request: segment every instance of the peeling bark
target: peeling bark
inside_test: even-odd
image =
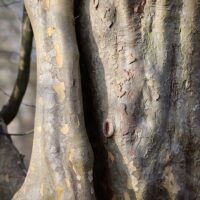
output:
[[[32,156],[28,173],[24,184],[20,190],[13,199],[25,200],[56,199],[62,200],[73,199],[95,199],[93,184],[93,154],[87,136],[84,124],[84,118],[82,104],[82,99],[79,66],[79,54],[76,42],[74,24],[73,1],[69,0],[45,0],[41,1],[35,0],[26,0],[25,3],[32,25],[36,42],[37,58],[37,89],[35,129]]]
[[[199,96],[200,74],[199,68],[200,58],[200,5],[198,1],[184,0],[100,0],[92,0],[76,1],[75,19],[73,12],[73,1],[67,0],[25,0],[26,6],[32,23],[36,41],[38,65],[37,84],[37,106],[33,152],[29,171],[24,185],[14,198],[22,200],[57,199],[95,199],[126,199],[151,200],[160,199],[200,199],[199,184],[200,171],[199,166],[200,153],[199,146],[200,139],[199,135],[200,125]],[[76,41],[77,36],[80,55],[82,85],[83,95],[81,91],[79,67],[79,56]],[[94,152],[94,168],[93,165],[93,156],[90,143]],[[82,96],[83,96],[84,112],[82,106]],[[90,140],[89,144],[86,129]],[[74,25],[76,23],[76,36]]]
[[[101,199],[199,199],[199,166],[198,161],[200,157],[199,144],[199,83],[200,77],[199,68],[200,58],[199,54],[200,50],[200,28],[200,5],[198,1],[182,0],[171,1],[167,0],[139,0],[133,1],[127,0],[123,1],[119,0],[99,1],[98,6],[92,1],[87,0],[78,2],[77,16],[81,16],[77,20],[77,35],[81,58],[81,64],[84,99],[84,107],[86,118],[86,125],[94,151],[95,158],[94,181],[96,196]],[[105,185],[112,191],[112,198],[108,192]],[[110,127],[114,127],[114,133],[110,134]],[[109,174],[107,179],[102,179],[105,173]],[[93,125],[89,122],[95,118]],[[104,152],[102,157],[99,148]],[[103,135],[107,136],[106,140]]]
[[[19,189],[23,183],[26,175],[26,170],[25,166],[23,162],[23,157],[17,150],[12,142],[10,135],[7,134],[7,126],[16,116],[28,84],[30,67],[30,58],[31,54],[32,44],[33,35],[30,22],[25,9],[24,8],[23,18],[22,33],[22,37],[20,53],[20,58],[18,68],[18,76],[15,84],[10,98],[7,104],[3,106],[2,110],[0,112],[0,199],[5,200],[10,200],[13,196]]]

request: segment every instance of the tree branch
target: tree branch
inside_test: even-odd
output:
[[[3,107],[1,112],[0,113],[2,117],[6,124],[8,124],[14,119],[17,114],[18,111],[24,95],[28,84],[29,78],[30,66],[31,54],[32,46],[33,34],[31,24],[25,9],[24,7],[22,36],[22,37],[20,53],[19,67],[17,79],[10,98],[7,104]]]
[[[2,4],[1,2],[0,7],[7,7],[14,4],[18,3],[22,3],[21,2],[20,0],[18,1],[14,1],[6,3],[2,0]]]
[[[35,105],[27,104],[29,103],[24,103],[22,102],[21,104],[27,107],[29,107],[35,109]],[[5,96],[10,97],[11,97],[9,94],[0,87],[0,90]]]

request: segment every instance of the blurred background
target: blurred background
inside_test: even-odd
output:
[[[21,39],[22,16],[23,14],[23,0],[0,0],[0,67],[1,71],[0,80],[0,103],[1,109],[4,104],[6,104],[12,91],[17,75],[18,70],[19,54]],[[8,127],[8,133],[26,133],[34,128],[34,121],[35,107],[32,105],[35,105],[36,85],[36,58],[35,45],[33,44],[31,67],[30,78],[28,87],[24,98],[17,116],[11,123]],[[25,156],[24,160],[27,167],[28,167],[30,159],[32,147],[32,143],[33,135],[28,135],[26,136],[13,136],[12,138],[15,145],[21,154]]]

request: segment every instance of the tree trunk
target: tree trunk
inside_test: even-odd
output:
[[[73,2],[69,0],[31,0],[27,0],[26,4],[31,20],[36,40],[38,63],[37,109],[33,153],[29,172],[24,185],[14,199],[94,199],[122,199],[154,200],[159,199],[200,199],[199,185],[200,169],[200,138],[199,134],[200,126],[200,73],[199,69],[200,59],[200,3],[196,0],[96,0],[76,1],[75,18],[73,14]],[[82,108],[78,54],[74,29],[74,20],[76,24],[76,33],[80,53],[84,114]],[[84,123],[94,152],[94,195],[92,185],[92,154],[85,130]]]
[[[35,200],[44,199],[53,200],[57,199],[61,200],[74,199],[94,199],[94,194],[92,172],[93,156],[84,126],[84,117],[83,113],[81,91],[79,67],[79,55],[76,42],[73,11],[73,0],[68,0],[50,1],[26,0],[25,3],[32,25],[36,43],[37,57],[37,90],[36,113],[35,129],[32,156],[28,173],[24,185],[14,198],[21,200]]]

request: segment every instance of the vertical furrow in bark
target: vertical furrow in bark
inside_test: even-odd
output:
[[[93,154],[87,136],[84,124],[79,66],[79,55],[77,47],[74,25],[73,1],[63,0],[43,0],[39,1],[35,0],[25,1],[32,25],[36,42],[37,54],[37,101],[35,131],[33,149],[30,167],[24,184],[21,189],[16,195],[14,199],[29,199],[33,200],[48,199],[56,199],[60,200],[73,199],[95,199],[93,184]]]
[[[169,76],[170,84],[170,90],[169,97],[170,107],[168,121],[167,131],[169,138],[168,144],[169,148],[169,151],[166,156],[167,163],[164,167],[164,171],[163,175],[164,179],[164,185],[168,192],[171,199],[177,199],[188,198],[188,191],[186,187],[186,161],[184,149],[186,148],[185,140],[180,138],[187,138],[180,124],[187,121],[187,116],[183,114],[188,108],[181,108],[181,115],[179,115],[180,108],[180,104],[186,103],[185,100],[184,93],[182,90],[182,74],[181,76],[182,70],[181,47],[181,40],[180,36],[181,30],[181,15],[183,11],[183,4],[182,0],[178,0],[173,2],[168,12],[171,13],[171,17],[168,18],[168,23],[166,23],[166,32],[172,32],[166,39],[172,45],[168,47],[169,52],[168,56],[171,60],[170,67],[170,78]],[[168,24],[173,24],[171,28]]]
[[[170,32],[166,30],[165,24],[169,25],[166,21],[169,16],[168,9],[170,9],[166,1],[158,1],[148,5],[155,7],[156,12],[151,13],[144,18],[144,25],[145,23],[145,18],[152,20],[150,27],[145,27],[147,32],[148,33],[143,34],[150,37],[143,37],[144,42],[149,46],[144,47],[144,58],[145,68],[146,84],[144,89],[145,105],[145,124],[147,124],[147,130],[148,130],[145,134],[146,136],[143,140],[143,144],[146,150],[146,153],[139,157],[143,163],[143,168],[141,168],[141,172],[143,181],[141,189],[141,193],[139,198],[153,199],[155,194],[159,198],[164,198],[164,196],[168,197],[167,190],[163,187],[162,183],[163,179],[162,175],[164,159],[165,155],[168,150],[167,143],[168,138],[166,134],[167,122],[169,113],[170,77],[170,64],[172,64],[169,56],[171,47],[171,43],[166,40],[167,35],[171,36]],[[140,146],[140,149],[143,149],[144,147]]]
[[[82,8],[79,24],[85,24],[80,28],[78,28],[79,45],[82,55],[85,69],[87,67],[91,70],[86,72],[90,74],[92,87],[96,94],[92,95],[97,117],[99,119],[97,128],[99,129],[97,133],[109,138],[104,140],[104,146],[106,147],[108,163],[109,163],[108,170],[111,179],[110,186],[113,192],[113,199],[135,198],[133,188],[137,189],[137,180],[133,173],[135,170],[132,160],[133,153],[132,150],[132,141],[136,125],[139,118],[138,111],[141,105],[141,91],[144,81],[142,78],[143,66],[139,40],[140,38],[140,22],[145,1],[139,1],[135,2],[127,1],[99,1],[98,5],[90,1],[86,1],[86,3],[81,4]],[[98,161],[100,154],[96,154],[95,162],[101,166]],[[81,40],[89,42],[90,43],[83,46]],[[106,164],[106,158],[103,163]],[[92,126],[88,125],[89,129]],[[92,140],[93,144],[96,142]],[[95,137],[93,134],[91,137]]]
[[[115,26],[112,34],[116,34],[116,59],[117,63],[111,68],[110,62],[104,67],[110,69],[109,72],[105,74],[107,78],[107,83],[111,82],[108,88],[111,91],[108,99],[110,112],[113,116],[112,122],[114,127],[113,137],[108,139],[108,143],[106,145],[107,151],[109,152],[112,181],[112,186],[114,194],[113,197],[119,199],[125,198],[136,199],[136,193],[139,189],[138,184],[138,176],[136,169],[139,163],[135,162],[137,155],[137,150],[141,137],[138,125],[142,125],[142,119],[143,111],[142,107],[143,103],[142,98],[142,89],[144,84],[143,71],[143,62],[140,39],[141,39],[141,19],[143,15],[143,11],[146,1],[114,1],[116,10],[116,21]],[[109,74],[113,74],[111,81]],[[120,177],[116,175],[120,173]]]
[[[181,48],[180,33],[180,20],[182,9],[182,1],[157,1],[156,6],[156,14],[153,21],[153,28],[151,28],[153,34],[150,40],[147,52],[145,54],[145,61],[147,64],[145,67],[147,80],[147,83],[158,99],[155,103],[151,102],[150,107],[154,114],[152,116],[151,111],[147,111],[146,114],[154,118],[148,118],[147,122],[151,121],[154,126],[154,131],[153,136],[155,140],[150,141],[149,147],[153,146],[146,163],[154,161],[153,167],[148,173],[152,175],[155,172],[152,182],[146,192],[149,193],[146,198],[154,198],[155,195],[161,198],[169,198],[173,199],[188,198],[188,191],[186,187],[186,157],[185,153],[187,136],[184,134],[184,130],[182,126],[183,122],[186,122],[187,116],[182,113],[187,112],[187,107],[180,108],[180,104],[186,103],[184,99],[184,95],[180,86],[182,69],[181,65],[182,63],[180,53]],[[156,84],[158,87],[158,94],[155,93]],[[150,69],[148,66],[148,62],[150,65]],[[148,39],[145,36],[144,39]],[[152,184],[153,188],[150,187]]]
[[[95,155],[94,175],[97,198],[104,199],[198,199],[199,155],[198,145],[199,119],[199,55],[199,1],[181,0],[137,0],[133,1],[129,0],[99,0],[92,1],[88,0],[83,2],[78,2],[79,10],[77,33],[81,55],[82,69],[86,124],[90,139]],[[15,198],[22,199],[94,199],[91,151],[85,130],[82,107],[80,77],[78,66],[78,54],[74,29],[73,3],[66,0],[54,1],[45,0],[41,1],[27,0],[26,4],[32,21],[35,34],[38,57],[38,77],[36,123],[36,129],[32,159],[28,175],[24,185]]]
[[[97,121],[97,134],[105,135],[104,145],[107,151],[108,171],[111,180],[109,185],[113,192],[113,199],[184,199],[193,198],[195,187],[195,176],[199,176],[197,171],[199,152],[196,148],[198,144],[197,134],[199,114],[198,110],[199,100],[199,92],[193,93],[198,90],[199,82],[199,74],[198,70],[199,58],[198,40],[199,34],[199,3],[186,0],[178,0],[172,1],[166,0],[128,1],[105,1],[88,1],[80,5],[80,18],[78,23],[81,27],[76,30],[79,38],[79,47],[82,55],[83,81],[89,76],[91,81],[87,88],[91,87],[94,94],[90,94],[93,104],[91,108],[96,109],[93,113]],[[94,136],[90,130],[91,141],[95,147],[98,136]],[[86,108],[85,113],[91,121],[89,114],[91,110]],[[95,161],[98,166],[98,161],[100,154],[96,154]],[[107,165],[107,161],[105,157],[103,163]],[[88,123],[88,129],[92,129]],[[87,40],[88,44],[83,45]]]
[[[187,120],[183,121],[184,120],[180,121],[179,125],[183,133],[184,133],[181,137],[181,141],[185,144],[184,149],[186,160],[186,171],[187,175],[186,179],[187,183],[188,197],[190,199],[200,199],[199,184],[199,176],[200,178],[199,169],[199,160],[200,156],[199,143],[200,143],[199,136],[199,122],[200,116],[199,105],[200,93],[199,95],[200,79],[200,73],[199,69],[200,57],[200,18],[200,5],[198,1],[193,1],[183,0],[183,8],[181,22],[181,44],[182,72],[182,89],[184,92],[185,101],[184,106],[179,104],[179,120],[185,116]]]
[[[99,53],[100,49],[98,47],[93,34],[91,20],[90,9],[94,10],[94,13],[98,12],[98,0],[91,4],[89,3],[93,1],[76,1],[76,5],[75,8],[76,12],[75,16],[77,17],[75,21],[76,23],[76,29],[79,48],[80,54],[81,74],[83,90],[83,97],[84,109],[85,121],[87,130],[92,146],[94,153],[94,181],[95,193],[98,199],[111,199],[112,196],[110,178],[108,164],[107,152],[105,149],[103,136],[102,131],[104,116],[107,112],[107,98],[108,94],[107,94],[105,78],[105,73],[101,59]],[[96,24],[95,28],[99,26]],[[97,2],[97,5],[94,3]]]

